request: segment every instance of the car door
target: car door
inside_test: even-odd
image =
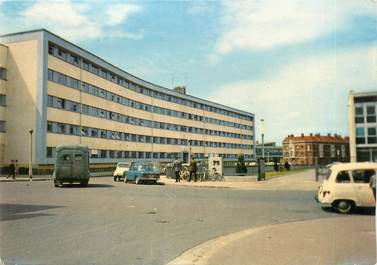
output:
[[[129,170],[126,174],[127,178],[127,180],[129,180],[133,181],[135,179],[135,175],[137,170],[137,163],[133,162],[135,163],[132,163]]]
[[[56,174],[57,178],[61,179],[70,178],[72,177],[72,151],[69,149],[64,149],[59,152],[57,162],[57,170]]]
[[[351,182],[351,178],[349,172],[345,170],[341,170],[343,171],[339,171],[336,177],[334,185],[334,200],[342,199],[355,201],[354,194],[355,196],[353,186]]]
[[[353,184],[355,195],[357,199],[356,205],[360,206],[369,207],[373,207],[375,204],[373,193],[373,192],[369,184],[370,179],[373,174],[375,174],[375,170],[365,169],[358,169],[352,171]]]

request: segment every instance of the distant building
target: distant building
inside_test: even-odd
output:
[[[264,150],[264,156],[267,162],[276,160],[279,161],[282,159],[283,159],[283,147],[281,146],[276,146],[276,143],[274,142],[270,142],[264,143],[263,147],[261,146],[263,145],[257,142],[256,149],[256,158],[262,158],[263,156],[263,148]]]
[[[311,134],[307,136],[301,134],[300,136],[288,135],[283,141],[283,159],[286,160],[295,165],[314,165],[317,158],[320,165],[325,165],[334,162],[349,162],[349,138],[344,138],[336,134],[332,136],[329,133],[326,137],[319,134]]]
[[[349,122],[350,148],[350,156],[352,162],[374,161],[377,162],[377,121],[376,117],[377,109],[377,91],[370,92],[356,93],[351,92],[349,96],[348,106]]]

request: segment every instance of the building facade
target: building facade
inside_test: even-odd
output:
[[[283,147],[281,146],[277,146],[275,142],[267,142],[263,144],[263,145],[257,142],[256,145],[256,158],[262,158],[263,156],[263,149],[264,151],[264,157],[266,162],[277,161],[281,161],[283,158]]]
[[[232,108],[185,94],[185,89],[173,90],[158,86],[134,76],[111,64],[91,53],[45,30],[32,31],[5,35],[0,37],[0,101],[0,165],[6,165],[13,159],[17,159],[20,164],[28,164],[30,140],[29,129],[33,129],[33,164],[46,165],[54,163],[55,147],[60,144],[87,144],[90,149],[91,163],[114,163],[121,160],[150,159],[167,162],[177,156],[187,161],[189,154],[201,159],[212,155],[219,155],[226,159],[236,159],[238,154],[243,153],[247,159],[254,159],[254,114]]]
[[[351,92],[348,101],[348,118],[349,124],[350,146],[350,151],[351,161],[354,162],[372,161],[377,162],[377,91],[369,92],[357,93]]]
[[[329,133],[326,137],[319,134],[311,134],[306,136],[302,133],[300,136],[288,135],[283,141],[283,159],[294,165],[315,165],[317,160],[321,166],[335,162],[349,162],[349,142],[348,138],[344,138],[336,134],[332,136]]]

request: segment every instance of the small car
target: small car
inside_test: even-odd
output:
[[[157,171],[154,163],[146,161],[147,162],[141,161],[137,161],[139,162],[133,162],[127,172],[124,172],[124,182],[133,181],[137,184],[141,183],[142,181],[146,182],[150,182],[157,183],[160,177],[160,175],[159,171]]]
[[[118,162],[115,170],[114,171],[113,175],[114,177],[114,181],[118,181],[124,178],[124,173],[128,171],[130,166],[130,163],[124,162]]]
[[[327,208],[331,207],[338,212],[343,213],[349,213],[353,208],[360,207],[375,207],[375,200],[372,189],[369,184],[371,177],[375,174],[377,174],[377,163],[365,162],[360,163],[342,163],[334,164],[330,166],[324,180],[319,188],[315,199],[320,203],[323,208]]]

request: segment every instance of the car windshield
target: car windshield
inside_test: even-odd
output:
[[[128,168],[129,166],[129,164],[118,164],[118,167],[121,168]]]

